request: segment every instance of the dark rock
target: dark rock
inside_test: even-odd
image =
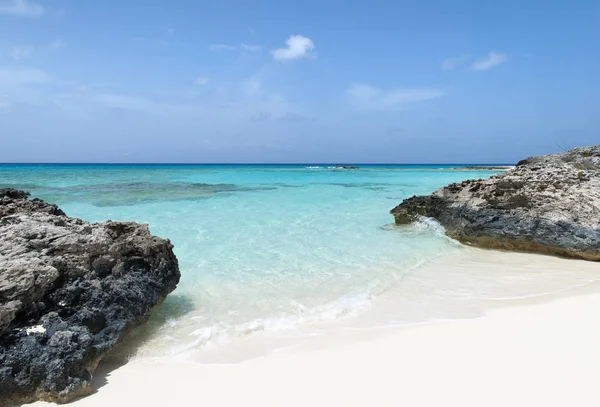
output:
[[[47,213],[51,215],[65,215],[65,213],[53,204],[49,204],[37,198],[30,200],[26,199],[31,195],[27,192],[9,188],[0,188],[0,219],[6,216],[18,213],[39,212]]]
[[[405,200],[391,211],[397,224],[411,223],[421,216],[436,218],[445,228],[447,235],[464,243],[481,247],[544,253],[600,261],[600,145],[591,147],[577,148],[566,153],[535,157],[520,161],[515,168],[486,180],[466,181],[460,184],[452,184],[439,190],[428,196],[413,197]]]
[[[66,402],[91,392],[91,379],[98,362],[109,350],[122,341],[131,328],[147,319],[152,307],[161,302],[177,285],[180,275],[177,261],[169,241],[150,235],[148,226],[129,222],[108,222],[92,224],[67,216],[56,206],[37,199],[28,199],[29,194],[12,189],[0,189],[0,405],[21,403],[39,400]]]

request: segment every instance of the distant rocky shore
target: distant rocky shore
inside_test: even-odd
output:
[[[456,167],[451,169],[458,170],[463,170],[482,171],[497,171],[508,170],[513,168],[513,166],[488,166],[466,165],[468,166]]]
[[[471,180],[449,185],[427,196],[415,196],[405,200],[391,211],[397,225],[414,222],[421,216],[435,218],[445,227],[447,235],[469,245],[491,248],[543,253],[600,261],[600,145],[590,147],[577,148],[564,153],[533,157],[520,161],[515,168],[485,180]]]
[[[161,302],[176,286],[181,275],[170,241],[150,235],[148,226],[130,222],[106,222],[93,224],[68,216],[56,206],[37,199],[29,199],[26,192],[10,189],[0,189],[0,405],[16,404],[38,400],[65,402],[92,392],[91,379],[99,361],[109,350],[124,339],[130,329],[146,320],[152,307]]]

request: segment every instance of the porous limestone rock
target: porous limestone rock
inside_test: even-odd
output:
[[[447,235],[469,245],[491,248],[544,253],[600,261],[600,145],[590,147],[577,148],[564,153],[533,157],[521,161],[511,170],[484,180],[470,180],[446,186],[427,196],[412,196],[390,211],[398,225],[413,222],[421,216],[434,218],[445,227]]]
[[[0,405],[13,404],[40,400],[66,402],[91,392],[91,378],[100,359],[126,336],[131,328],[147,319],[151,309],[175,289],[180,277],[178,263],[169,241],[150,235],[148,226],[130,222],[90,223],[66,216],[58,207],[38,199],[29,199],[26,192],[10,189],[0,189]]]

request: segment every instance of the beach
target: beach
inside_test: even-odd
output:
[[[405,197],[430,192],[443,185],[470,177],[489,177],[494,171],[457,171],[441,166],[382,165],[364,166],[357,170],[306,168],[302,165],[70,165],[12,166],[0,166],[0,186],[27,187],[33,196],[58,204],[65,213],[91,222],[114,221],[135,221],[149,225],[151,233],[171,240],[181,271],[181,282],[141,329],[148,340],[134,350],[145,357],[176,357],[209,363],[235,362],[245,359],[236,355],[247,352],[246,342],[262,336],[275,336],[275,348],[289,343],[286,332],[304,331],[299,336],[311,335],[347,316],[362,313],[374,301],[404,283],[407,273],[435,256],[464,252],[462,246],[444,236],[443,230],[433,223],[422,223],[400,228],[394,226],[389,210]],[[388,324],[384,319],[376,324]],[[399,319],[391,314],[394,323]]]
[[[412,406],[458,405],[465,406],[562,406],[566,405],[597,406],[600,398],[596,389],[600,352],[597,345],[600,338],[600,294],[588,294],[542,304],[495,310],[482,319],[457,321],[410,328],[383,333],[375,338],[360,338],[360,334],[351,341],[326,344],[318,348],[300,349],[278,353],[237,365],[201,365],[139,361],[130,363],[97,380],[102,386],[97,393],[75,402],[76,407],[132,404],[148,406],[181,406],[199,404],[231,406],[285,405],[289,406],[328,405],[363,406],[367,405],[392,406],[406,403]]]
[[[97,392],[72,404],[78,407],[134,404],[145,406],[181,406],[201,404],[220,406],[304,406],[308,405],[381,406],[430,406],[449,405],[472,406],[598,406],[600,398],[595,386],[600,363],[600,284],[594,281],[567,289],[517,300],[486,301],[483,315],[472,318],[448,320],[402,327],[371,329],[337,330],[297,345],[239,363],[227,364],[200,364],[164,359],[134,358],[124,366],[112,360],[100,365],[94,380]],[[552,273],[570,268],[593,275],[600,271],[597,263],[568,260],[545,256],[480,251],[474,256],[462,256],[462,266],[486,253],[491,255],[497,270],[528,258],[530,262],[522,267],[535,265]],[[440,261],[425,267],[440,267]],[[35,407],[49,404],[38,402]]]
[[[180,406],[202,404],[230,406],[383,405],[437,406],[442,405],[480,406],[599,405],[592,386],[600,360],[596,345],[600,337],[600,263],[542,255],[473,248],[449,238],[440,223],[428,217],[409,225],[391,224],[390,204],[451,182],[475,176],[489,177],[493,172],[464,172],[429,166],[375,166],[352,171],[294,166],[164,166],[50,165],[46,166],[6,166],[2,170],[13,186],[27,185],[33,196],[59,203],[62,210],[88,221],[131,220],[148,224],[151,232],[170,239],[182,272],[177,288],[153,310],[148,322],[129,331],[127,339],[104,356],[92,379],[93,394],[73,402],[76,407],[132,404],[150,406]],[[38,324],[25,331],[42,337]],[[123,294],[129,299],[135,290]]]
[[[13,0],[0,0],[0,403],[0,407],[224,406],[513,407],[600,407],[600,159],[597,70],[600,3],[534,2],[364,1],[119,1]]]

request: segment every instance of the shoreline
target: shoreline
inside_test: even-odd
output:
[[[101,364],[94,380],[97,392],[72,404],[78,407],[93,407],[109,404],[133,403],[146,406],[189,405],[200,400],[211,405],[271,405],[275,406],[338,405],[350,406],[385,405],[437,406],[459,403],[463,406],[503,406],[560,405],[595,406],[600,404],[600,396],[594,390],[597,368],[600,364],[600,350],[596,345],[600,339],[600,281],[520,299],[482,300],[485,315],[410,325],[375,328],[335,330],[324,335],[235,364],[209,364],[136,358],[125,364],[109,359]],[[468,250],[471,255],[483,254],[516,262],[523,258],[544,259],[539,267],[568,267],[574,271],[581,265],[600,272],[598,263],[567,260],[545,256]],[[52,404],[39,402],[32,406],[48,406]],[[461,258],[468,263],[468,255]]]
[[[580,292],[595,292],[589,287],[595,283],[600,293],[600,276],[598,263],[533,254],[493,251],[462,246],[459,252],[441,254],[406,270],[394,285],[375,296],[348,303],[341,298],[333,302],[343,306],[333,312],[327,311],[317,315],[299,316],[283,323],[278,318],[270,317],[263,320],[264,329],[240,330],[233,336],[224,335],[218,330],[210,333],[210,340],[194,347],[175,347],[169,336],[181,336],[182,341],[197,332],[192,330],[181,330],[177,317],[157,309],[161,325],[151,324],[155,329],[142,327],[104,358],[118,364],[125,360],[165,360],[186,361],[202,364],[233,364],[242,363],[291,348],[327,343],[331,338],[344,342],[356,335],[375,337],[381,332],[443,322],[481,317],[494,308],[519,306],[532,303],[541,303]],[[158,325],[162,333],[156,335]],[[165,344],[164,337],[172,344]],[[165,332],[165,324],[171,327]]]
[[[600,396],[595,390],[595,378],[600,359],[600,350],[596,345],[600,339],[600,292],[559,299],[548,303],[492,310],[486,317],[431,324],[394,330],[373,338],[356,338],[352,341],[283,351],[235,365],[202,365],[180,362],[133,361],[108,373],[97,381],[101,384],[99,391],[72,404],[79,407],[132,403],[145,406],[190,405],[201,400],[211,405],[271,405],[302,406],[318,404],[354,406],[407,404],[413,406],[461,405],[466,406],[530,406],[534,405],[555,406],[596,406],[600,401]],[[39,402],[33,406],[44,406],[50,404]]]

